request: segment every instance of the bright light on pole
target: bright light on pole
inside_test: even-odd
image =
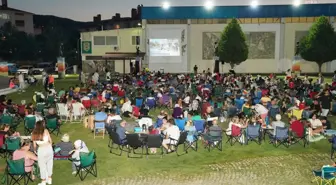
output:
[[[208,10],[212,10],[214,6],[213,2],[211,1],[206,1],[204,5],[204,7]]]
[[[170,6],[169,2],[164,2],[162,6],[164,10],[165,9],[166,10],[170,8]]]
[[[251,3],[251,7],[254,8],[256,8],[259,4],[257,0],[253,0]]]
[[[301,5],[301,1],[299,0],[294,0],[293,4],[296,8],[297,7]]]

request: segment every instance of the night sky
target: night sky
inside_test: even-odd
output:
[[[60,17],[64,17],[80,21],[92,21],[93,17],[98,14],[102,14],[102,19],[108,19],[112,17],[115,13],[119,12],[123,16],[130,16],[131,8],[135,8],[138,4],[142,4],[145,6],[161,6],[165,0],[8,0],[8,6],[14,8],[38,14],[51,15],[55,15]],[[187,6],[204,5],[206,0],[168,0],[171,6]],[[211,0],[216,5],[246,5],[250,4],[252,0]],[[291,4],[294,0],[259,0],[259,4]],[[317,0],[321,3],[335,3],[335,0]]]

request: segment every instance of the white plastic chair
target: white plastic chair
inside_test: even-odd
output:
[[[58,115],[59,116],[61,120],[66,122],[69,121],[70,117],[70,112],[69,112],[67,107],[66,104],[60,103],[58,103],[56,104]]]
[[[82,103],[76,102],[77,103],[73,103],[72,106],[72,115],[70,116],[73,116],[74,120],[83,121],[84,115],[85,117],[85,113],[86,111],[84,105]]]

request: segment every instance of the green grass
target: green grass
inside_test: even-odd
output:
[[[305,154],[329,154],[330,144],[325,140],[315,143],[311,143],[307,149],[300,145],[294,145],[287,149],[283,147],[275,148],[271,145],[265,142],[260,146],[255,144],[230,146],[226,144],[223,145],[223,152],[215,150],[211,152],[205,151],[200,143],[200,148],[198,152],[191,151],[186,155],[178,157],[174,153],[166,155],[162,158],[158,156],[152,156],[148,159],[144,158],[140,159],[127,158],[124,154],[120,157],[109,153],[108,145],[108,136],[104,139],[100,138],[93,139],[93,135],[89,130],[84,128],[82,123],[65,123],[61,129],[62,133],[68,133],[72,142],[78,139],[85,141],[90,150],[94,149],[97,154],[97,162],[99,179],[114,178],[126,178],[132,176],[146,175],[160,173],[168,173],[171,175],[177,174],[182,175],[192,175],[204,173],[207,165],[218,164],[228,162],[261,157],[282,156]],[[54,161],[54,184],[68,184],[79,183],[80,179],[71,175],[71,163],[68,161]],[[20,94],[16,93],[7,96],[17,103],[24,99],[29,103],[35,90],[44,90],[40,85],[35,87],[31,87],[24,93]],[[79,83],[76,79],[65,79],[63,80],[56,80],[56,90],[63,88],[68,89],[69,86],[73,86]],[[60,142],[61,135],[57,137],[52,135],[54,143]],[[5,166],[5,160],[0,159],[0,166]],[[89,175],[86,181],[97,180]],[[22,123],[18,130],[23,133]],[[151,111],[150,115],[157,115],[157,112]],[[226,124],[222,124],[223,128],[226,128]],[[282,162],[287,164],[287,161]],[[333,116],[332,121],[335,120]],[[319,166],[324,164],[318,164]]]

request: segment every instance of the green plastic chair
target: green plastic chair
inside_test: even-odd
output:
[[[216,88],[215,86],[215,90],[214,95],[217,97],[222,97],[223,96],[223,92],[224,92],[221,86],[217,86]]]
[[[3,181],[7,181],[7,185],[11,185],[18,184],[20,185],[20,183],[23,179],[24,183],[24,185],[26,185],[31,181],[33,182],[31,178],[30,177],[30,172],[26,172],[25,169],[25,161],[23,157],[22,159],[16,160],[7,160],[7,165],[5,173],[7,175],[3,176],[7,178]]]
[[[25,135],[29,135],[33,130],[35,128],[36,118],[35,116],[30,116],[32,117],[25,117],[24,120],[24,131]]]
[[[5,124],[12,125],[13,121],[13,117],[9,115],[5,114],[3,116],[2,114],[1,121],[4,125]]]
[[[18,137],[7,137],[5,141],[5,145],[3,145],[3,149],[5,150],[6,156],[6,157],[11,156],[14,151],[18,149],[20,149],[21,141],[22,140]]]
[[[44,103],[37,103],[36,106],[36,112],[43,114],[44,113],[45,105]]]
[[[52,133],[56,135],[57,137],[60,132],[60,127],[57,123],[57,119],[55,118],[51,119],[47,119],[46,122],[46,127],[50,133]]]
[[[88,153],[80,153],[80,161],[79,159],[80,164],[77,166],[76,164],[76,167],[77,171],[76,176],[78,175],[82,181],[86,178],[88,174],[92,174],[95,177],[97,177],[97,173],[96,156],[94,150]],[[74,162],[77,160],[73,160],[69,159]]]
[[[55,98],[52,96],[48,96],[47,100],[47,104],[50,106],[55,105]]]
[[[16,119],[12,116],[7,114],[3,114],[1,117],[1,122],[2,124],[6,124],[10,125],[11,129],[11,130],[15,131],[20,122],[19,119]]]

